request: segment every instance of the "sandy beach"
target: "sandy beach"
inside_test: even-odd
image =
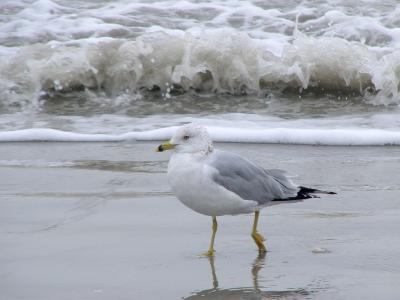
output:
[[[267,238],[268,254],[260,258],[250,236],[252,215],[219,217],[219,229],[216,242],[217,253],[214,260],[198,257],[208,247],[211,220],[186,208],[171,194],[166,177],[168,154],[153,152],[157,142],[139,142],[134,143],[7,143],[0,146],[0,266],[0,293],[2,299],[58,300],[121,299],[400,299],[400,263],[400,186],[398,178],[400,148],[394,147],[377,148],[371,147],[326,147],[248,144],[217,144],[219,148],[236,152],[251,158],[270,168],[282,168],[299,175],[296,179],[297,183],[335,191],[338,195],[309,200],[304,202],[270,207],[262,211],[259,229]]]

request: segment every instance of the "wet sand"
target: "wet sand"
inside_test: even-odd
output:
[[[299,175],[297,183],[335,191],[340,194],[291,204],[273,206],[263,210],[258,230],[267,237],[268,254],[260,258],[249,234],[252,221],[252,215],[219,217],[219,229],[216,242],[217,253],[214,260],[198,257],[208,246],[211,222],[208,217],[197,214],[183,206],[170,192],[166,176],[168,154],[153,152],[156,143],[141,143],[7,143],[0,146],[0,298],[9,300],[20,299],[38,300],[141,299],[400,299],[400,183],[398,173],[400,169],[400,147],[331,147],[268,145],[219,144],[218,147],[243,154],[270,168],[282,168]]]

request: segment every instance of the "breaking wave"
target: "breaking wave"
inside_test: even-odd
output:
[[[320,91],[361,94],[372,104],[400,104],[399,90],[400,78],[400,50],[396,48],[374,48],[356,41],[352,42],[338,37],[311,37],[296,31],[289,40],[281,41],[274,39],[258,39],[232,28],[179,31],[174,33],[158,32],[148,33],[131,40],[112,38],[93,38],[63,42],[54,41],[42,44],[36,44],[12,48],[0,47],[0,93],[3,103],[16,104],[23,102],[33,102],[57,92],[65,93],[76,90],[92,89],[105,91],[111,95],[134,92],[143,89],[149,90],[159,89],[167,98],[173,93],[180,93],[190,90],[237,94],[256,94],[268,89],[294,89],[298,91],[313,89]]]

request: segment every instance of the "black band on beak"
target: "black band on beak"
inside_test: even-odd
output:
[[[166,151],[172,149],[174,149],[175,145],[168,142],[165,143],[160,145],[156,148],[157,153],[158,152],[161,152]]]

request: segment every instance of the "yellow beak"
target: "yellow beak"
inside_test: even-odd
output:
[[[163,144],[162,144],[157,147],[156,152],[162,152],[167,150],[174,149],[175,147],[175,145],[168,142]]]

